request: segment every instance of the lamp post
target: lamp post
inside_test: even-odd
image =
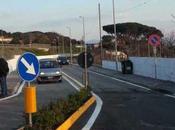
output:
[[[99,21],[99,31],[100,45],[100,53],[101,65],[102,67],[102,63],[103,55],[102,52],[103,54],[102,50],[103,52],[102,39],[102,32],[101,27],[102,29],[101,18],[101,9],[100,0],[99,0],[98,5]]]
[[[62,36],[62,53],[64,54],[65,53],[64,44],[64,36]]]
[[[113,8],[113,19],[114,29],[114,33],[115,37],[114,35],[115,39],[115,52],[116,58],[115,56],[116,64],[116,70],[118,70],[118,66],[117,61],[118,61],[117,54],[118,50],[117,41],[117,33],[116,26],[116,22],[115,17],[116,19],[115,10],[115,2],[116,1],[112,0]]]
[[[85,86],[87,89],[88,85],[88,78],[87,65],[87,46],[85,42],[85,20],[83,16],[80,16],[81,20],[82,18],[83,32],[83,37],[84,45],[85,59],[85,70],[84,68],[85,76]]]
[[[70,64],[72,64],[72,48],[71,35],[71,27],[67,27],[67,28],[69,31],[70,44]]]

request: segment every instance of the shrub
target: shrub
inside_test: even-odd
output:
[[[42,107],[37,113],[33,114],[33,126],[32,128],[28,126],[25,127],[25,130],[54,130],[61,124],[71,115],[83,104],[91,97],[90,91],[85,89],[81,89],[80,92],[78,92],[74,94],[70,95],[65,99],[59,99],[55,102],[51,102],[49,105],[45,106]],[[29,117],[25,116],[26,120],[26,122],[28,122],[28,118]]]

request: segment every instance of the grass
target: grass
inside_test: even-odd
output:
[[[70,95],[65,99],[58,99],[58,100],[54,102],[50,102],[50,104],[41,108],[40,108],[38,112],[34,114],[33,119],[33,127],[25,126],[25,129],[23,130],[54,130],[60,125],[70,116],[81,106],[91,97],[90,91],[85,89],[81,89],[80,92],[78,92],[72,95]],[[28,118],[29,117],[25,116],[26,120],[26,122],[28,122]]]

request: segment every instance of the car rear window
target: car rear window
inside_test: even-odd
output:
[[[57,62],[55,61],[40,61],[40,67],[41,69],[52,68],[58,68],[59,67]]]

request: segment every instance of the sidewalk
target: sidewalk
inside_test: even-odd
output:
[[[8,95],[11,95],[15,93],[17,89],[20,84],[21,80],[20,79],[17,72],[15,71],[13,72],[11,72],[7,77],[7,83],[8,91]]]
[[[90,67],[89,70],[103,74],[109,76],[119,79],[133,83],[144,86],[145,87],[155,90],[158,90],[160,92],[166,92],[164,93],[175,95],[175,84],[174,82],[159,80],[147,77],[143,77],[143,76],[127,74],[123,74],[120,72],[119,72],[112,70],[102,68],[93,66],[94,67]]]

